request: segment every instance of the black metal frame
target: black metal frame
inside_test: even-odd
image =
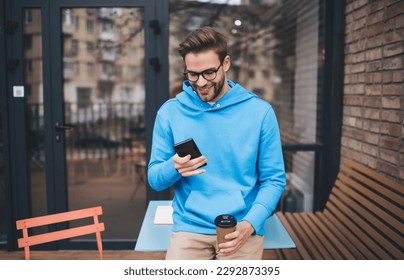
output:
[[[323,92],[323,106],[322,114],[319,118],[322,122],[321,140],[322,144],[321,153],[316,155],[316,177],[314,189],[314,196],[315,198],[313,208],[315,212],[323,209],[330,193],[339,170],[340,156],[340,147],[342,124],[343,86],[344,49],[345,17],[345,1],[341,1],[325,0],[322,15],[324,18],[324,28],[322,31],[325,37],[324,42],[325,57],[323,71],[323,87],[320,92]]]

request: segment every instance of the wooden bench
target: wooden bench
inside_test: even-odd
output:
[[[338,177],[323,211],[319,212],[293,213],[276,213],[296,244],[296,249],[283,249],[276,252],[279,258],[284,259],[346,259],[350,260],[357,259],[404,259],[403,249],[404,245],[403,234],[404,230],[403,221],[404,213],[403,209],[404,201],[404,186],[362,165],[350,160],[344,160],[340,167]]]
[[[102,241],[100,232],[105,230],[104,223],[99,223],[98,216],[102,215],[102,206],[89,208],[61,213],[29,218],[16,221],[16,228],[21,231],[22,229],[23,237],[18,239],[18,248],[24,248],[25,253],[25,257],[28,261],[30,258],[30,246],[76,237],[95,233],[100,259],[103,259],[102,248]],[[70,221],[88,218],[90,217],[94,218],[89,224],[82,226],[78,226],[67,229],[58,230],[50,232],[33,235],[29,235],[28,229]]]

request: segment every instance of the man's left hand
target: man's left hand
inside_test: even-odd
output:
[[[230,233],[225,236],[225,239],[230,241],[219,244],[219,254],[226,256],[236,253],[245,243],[250,236],[254,233],[254,229],[251,224],[247,221],[241,221],[241,222],[237,224],[235,232]]]

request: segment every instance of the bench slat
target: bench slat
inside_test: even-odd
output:
[[[353,221],[357,222],[360,218],[352,212],[350,214],[349,211],[343,203],[337,198],[336,199],[334,194],[332,201],[339,210],[335,211],[337,208],[334,208],[334,214],[335,213],[339,212],[339,218],[343,224],[345,224],[355,236],[357,236],[364,244],[367,247],[376,254],[379,258],[386,259],[391,259],[391,257],[377,244],[355,223]]]
[[[403,236],[399,234],[395,231],[404,232],[404,227],[402,223],[395,219],[377,206],[378,205],[373,204],[368,200],[362,196],[362,194],[355,191],[350,188],[342,183],[341,181],[337,181],[336,184],[345,194],[355,200],[355,202],[352,202],[352,206],[360,212],[362,216],[366,217],[369,222],[376,228],[384,233],[382,234],[395,242],[395,243],[399,244],[403,244]],[[362,207],[355,207],[358,201]],[[374,216],[369,214],[373,212]],[[387,224],[391,225],[390,228]],[[379,218],[372,218],[377,217]]]
[[[324,223],[321,222],[317,216],[318,215],[311,212],[307,212],[306,215],[313,227],[317,228],[322,236],[323,239],[325,239],[324,243],[326,247],[332,255],[334,259],[344,259],[347,257],[343,255],[350,255],[350,257],[354,257],[346,250],[344,250],[342,243],[336,238],[335,233],[331,232]],[[341,252],[341,248],[342,250],[344,252]]]
[[[279,212],[278,211],[277,215],[280,220],[290,235],[292,239],[296,245],[296,248],[298,248],[298,253],[301,255],[302,259],[309,260],[313,259],[312,258],[305,248],[305,247],[300,240],[297,235],[294,228],[284,214],[285,213]]]
[[[364,233],[366,233],[369,238],[373,243],[371,247],[375,247],[373,244],[379,244],[381,249],[387,253],[385,254],[392,254],[396,258],[402,257],[401,252],[389,241],[370,225],[377,224],[377,219],[362,208],[349,197],[345,195],[341,190],[335,189],[334,194],[338,196],[344,203],[343,207],[345,211],[342,212],[346,213],[350,213],[350,216]],[[384,225],[379,229],[384,232],[388,229]],[[377,252],[381,255],[380,251]]]
[[[348,159],[344,159],[342,163],[346,165],[350,168],[353,168],[362,173],[367,175],[380,184],[384,185],[394,190],[402,196],[404,195],[404,192],[403,185],[395,181],[390,179],[375,171],[365,166],[353,161]]]
[[[368,189],[372,189],[373,191],[383,195],[392,201],[399,205],[403,205],[404,203],[404,196],[392,191],[386,187],[376,183],[376,182],[364,176],[352,169],[350,169],[344,166],[341,166],[340,172],[340,176],[342,174],[346,174],[348,177],[355,178],[355,180],[360,182],[360,185],[365,185]],[[375,195],[374,197],[379,197]],[[355,185],[353,184],[353,186],[357,186]]]
[[[315,259],[319,260],[320,259],[330,259],[330,257],[326,252],[324,255],[324,249],[318,239],[312,232],[302,219],[296,217],[300,214],[298,213],[286,213],[285,215],[290,217],[290,220],[293,220],[300,230],[297,234],[301,239],[303,243],[307,245],[306,248],[311,253],[314,258]]]
[[[404,215],[404,210],[393,204],[386,199],[378,195],[371,190],[364,186],[359,184],[348,177],[342,174],[340,174],[338,179],[335,184],[339,181],[353,189],[359,193],[361,193],[367,199],[371,202],[375,203],[386,212],[386,209],[391,217],[385,217],[388,222],[394,226],[397,222],[397,218]]]
[[[364,257],[357,249],[345,236],[337,226],[334,219],[332,220],[328,219],[326,215],[322,212],[318,212],[315,216],[318,220],[320,222],[330,231],[330,236],[334,237],[336,239],[335,243],[337,247],[345,257],[345,259],[363,259]],[[309,215],[311,214],[310,212]]]
[[[359,251],[363,254],[366,259],[378,259],[375,253],[374,253],[367,248],[363,242],[363,239],[358,238],[353,229],[355,225],[347,219],[333,203],[329,203],[328,208],[324,212],[328,218],[333,220],[338,225],[338,229],[350,240],[353,246],[357,247]]]
[[[342,257],[341,255],[338,251],[332,244],[330,241],[329,236],[326,236],[323,232],[310,218],[307,214],[309,213],[302,213],[300,216],[312,230],[315,235],[319,240],[329,256],[329,259],[335,259],[339,260],[343,258]]]

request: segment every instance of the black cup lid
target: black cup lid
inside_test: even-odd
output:
[[[227,214],[223,214],[216,217],[214,222],[216,226],[226,228],[232,227],[236,226],[237,222],[236,218],[234,216]]]

